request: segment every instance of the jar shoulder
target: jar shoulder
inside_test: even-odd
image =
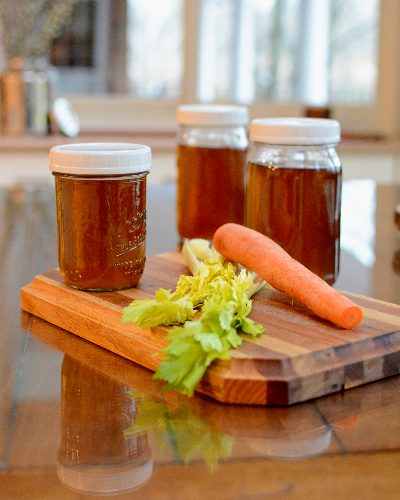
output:
[[[303,168],[322,168],[327,167],[337,169],[341,169],[341,162],[334,145],[308,146],[274,146],[257,143],[250,143],[248,154],[248,162],[257,164],[280,167]]]
[[[177,144],[196,147],[204,147],[215,148],[222,147],[242,149],[246,149],[248,146],[248,139],[246,129],[243,127],[180,127],[177,136]]]

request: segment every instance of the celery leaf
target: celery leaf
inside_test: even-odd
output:
[[[230,350],[238,347],[243,343],[241,333],[257,336],[263,332],[263,327],[248,318],[252,306],[251,295],[263,285],[255,283],[255,276],[244,268],[238,272],[237,266],[230,262],[224,261],[221,256],[196,240],[196,245],[190,248],[190,240],[186,244],[186,253],[189,253],[194,272],[192,276],[181,275],[177,283],[176,289],[173,293],[162,288],[156,292],[155,299],[139,300],[134,301],[123,310],[123,322],[130,322],[143,327],[152,327],[160,325],[183,325],[173,327],[167,337],[170,342],[163,352],[164,356],[155,374],[153,379],[166,381],[164,389],[175,389],[191,396],[207,369],[214,360],[230,360]],[[203,261],[199,260],[200,254],[209,258]],[[198,318],[193,320],[196,310],[200,311]]]

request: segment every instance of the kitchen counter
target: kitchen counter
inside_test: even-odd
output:
[[[279,498],[292,499],[331,498],[396,499],[400,490],[400,377],[394,377],[289,407],[224,405],[198,394],[191,399],[173,392],[162,391],[159,383],[153,381],[150,371],[20,310],[18,290],[40,272],[57,265],[54,193],[48,183],[25,181],[16,186],[0,189],[0,322],[0,498],[69,499],[83,498],[88,494],[114,493],[114,498],[154,499],[232,499]],[[353,180],[344,182],[341,264],[341,273],[336,287],[400,305],[400,232],[394,222],[394,211],[400,199],[400,185],[377,183],[371,180]],[[148,192],[148,254],[175,251],[178,239],[175,227],[175,185],[150,185]]]

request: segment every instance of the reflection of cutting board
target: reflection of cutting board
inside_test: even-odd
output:
[[[293,304],[289,296],[266,288],[255,297],[251,317],[265,326],[265,333],[259,338],[246,340],[240,348],[232,352],[232,361],[214,363],[197,389],[201,392],[223,402],[270,405],[287,405],[349,388],[400,373],[400,306],[352,294],[352,299],[364,308],[364,320],[357,329],[349,331],[336,328],[327,322],[320,320],[299,304]],[[159,287],[174,289],[178,276],[188,271],[178,254],[164,254],[148,258],[145,271],[138,288],[117,292],[81,292],[65,286],[58,270],[52,270],[38,276],[21,290],[21,305],[23,309],[58,326],[152,370],[156,368],[161,358],[154,355],[166,345],[165,328],[142,329],[132,325],[121,324],[121,310],[134,299],[152,298]]]

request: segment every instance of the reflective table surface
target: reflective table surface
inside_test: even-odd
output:
[[[290,407],[255,407],[224,405],[199,395],[190,399],[176,393],[163,391],[149,371],[20,310],[19,289],[41,271],[57,265],[54,195],[52,186],[28,183],[0,191],[0,287],[0,499],[74,499],[114,494],[114,498],[167,499],[361,498],[400,498],[400,380],[398,376]],[[400,304],[400,232],[395,223],[395,209],[400,200],[400,185],[379,185],[365,181],[346,181],[343,188],[341,272],[336,287]],[[173,185],[158,185],[148,189],[148,254],[175,250],[178,240],[175,228],[175,190]]]

